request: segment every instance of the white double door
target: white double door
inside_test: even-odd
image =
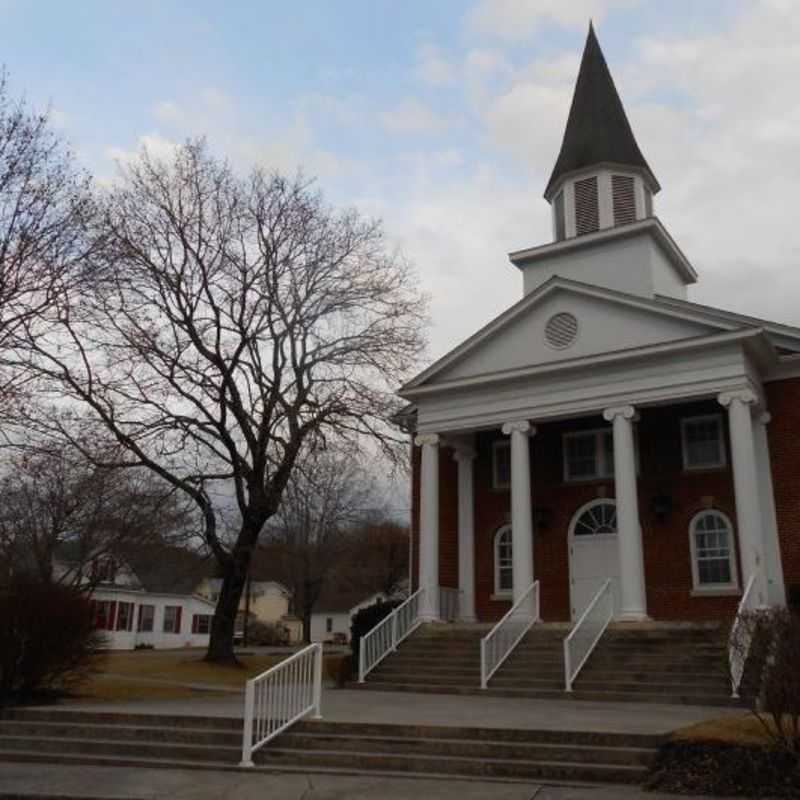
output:
[[[620,570],[618,543],[618,535],[614,533],[597,533],[593,535],[569,535],[570,562],[570,595],[572,620],[577,621],[605,581],[611,578],[616,618],[620,615],[621,603],[619,582]]]

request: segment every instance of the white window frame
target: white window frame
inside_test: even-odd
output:
[[[681,436],[682,458],[683,467],[684,471],[691,471],[721,469],[727,467],[727,451],[725,439],[725,430],[722,414],[707,414],[681,418]],[[717,423],[719,435],[720,453],[720,460],[713,464],[691,465],[688,462],[688,450],[687,429],[689,425],[693,423],[709,421],[713,420]]]
[[[500,449],[505,449],[509,455],[509,465],[510,463],[510,441],[499,440],[492,443],[492,488],[495,490],[506,490],[510,489],[510,474],[508,483],[499,481],[498,468],[498,459],[497,454]]]
[[[736,532],[730,518],[725,514],[717,509],[703,509],[690,519],[689,530],[693,590],[693,594],[701,595],[722,593],[727,594],[738,594],[740,589],[737,565]],[[700,584],[699,577],[696,537],[696,526],[699,519],[708,515],[718,516],[725,524],[728,530],[729,540],[729,553],[728,557],[730,569],[731,581],[723,584]]]
[[[605,428],[590,429],[566,432],[562,437],[562,457],[564,482],[569,483],[576,483],[589,481],[613,479],[614,475],[613,467],[609,473],[607,469],[605,449],[602,445],[602,436],[611,436],[613,449],[613,431],[611,427]],[[583,475],[574,477],[569,474],[568,441],[582,437],[589,437],[594,436],[596,452],[596,462],[598,469],[592,476]]]
[[[508,599],[513,597],[513,536],[511,524],[506,524],[497,530],[494,536],[493,545],[494,577],[494,592],[491,599]],[[507,533],[511,536],[512,562],[512,589],[501,588],[500,577],[500,563],[499,552],[500,538]]]

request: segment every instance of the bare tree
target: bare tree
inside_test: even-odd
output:
[[[228,166],[212,157],[203,143],[187,143],[168,164],[144,155],[123,170],[120,184],[107,199],[102,230],[104,248],[93,291],[72,297],[60,309],[52,335],[31,343],[31,366],[46,380],[44,390],[81,403],[127,452],[123,463],[144,466],[192,499],[203,516],[205,538],[224,575],[211,633],[208,660],[235,663],[233,643],[234,624],[252,553],[262,529],[277,511],[301,450],[325,439],[355,442],[367,436],[388,448],[399,443],[386,421],[395,407],[392,390],[413,366],[423,345],[425,302],[405,261],[388,252],[380,224],[360,217],[355,211],[332,211],[302,177],[292,180],[255,170],[246,178],[237,177]],[[240,524],[230,541],[219,534],[217,520],[233,504]],[[37,422],[48,433],[69,436],[69,428],[55,414]]]
[[[9,93],[6,73],[0,68],[0,415],[7,416],[13,407],[12,401],[24,375],[11,367],[7,356],[17,343],[17,338],[23,328],[28,335],[37,330],[33,322],[41,317],[42,311],[53,306],[61,295],[66,284],[81,280],[91,239],[87,234],[94,208],[88,176],[77,169],[70,153],[52,130],[47,114],[31,111],[22,100],[13,100]]]
[[[150,472],[98,467],[72,448],[54,445],[46,449],[15,451],[1,463],[4,473],[0,481],[0,557],[12,570],[44,583],[59,583],[90,592],[101,578],[98,566],[109,559],[119,559],[128,547],[140,548],[148,544],[182,541],[190,534],[188,515],[170,487],[156,480]]]
[[[351,455],[320,452],[306,456],[296,468],[285,490],[280,508],[270,524],[267,537],[268,551],[275,561],[276,572],[291,591],[294,611],[302,619],[304,640],[310,642],[311,616],[324,588],[335,583],[338,587],[347,584],[342,569],[345,558],[350,552],[349,534],[374,496],[374,482]]]
[[[348,537],[347,551],[341,570],[353,588],[362,590],[366,593],[378,593],[388,596],[394,595],[407,584],[408,574],[409,542],[410,531],[408,527],[382,514],[376,514],[356,527]]]

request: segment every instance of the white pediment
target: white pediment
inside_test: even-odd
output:
[[[543,291],[534,293],[509,310],[419,376],[410,386],[429,385],[624,351],[703,336],[740,327],[696,314],[676,314],[673,309],[660,307],[656,301],[644,301],[630,296],[556,280]],[[547,325],[556,316],[567,325],[555,327],[563,336],[554,343],[563,345],[572,330],[571,321],[577,322],[577,331],[571,344],[559,347],[548,341]]]

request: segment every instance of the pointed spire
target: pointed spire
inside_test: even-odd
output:
[[[638,146],[593,28],[591,21],[560,152],[544,194],[549,199],[558,180],[565,174],[604,162],[634,167],[642,170],[655,192],[660,188]]]

